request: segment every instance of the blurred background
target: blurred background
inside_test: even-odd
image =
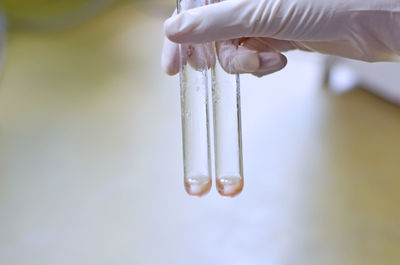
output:
[[[400,111],[396,103],[400,103],[399,64],[369,64],[299,52],[287,53],[289,64],[283,71],[260,79],[242,75],[242,109],[245,185],[243,193],[234,199],[220,198],[214,188],[209,195],[200,199],[187,196],[183,188],[179,94],[177,77],[168,77],[161,71],[160,58],[163,37],[162,23],[174,9],[175,1],[157,0],[119,1],[111,0],[0,0],[3,13],[0,23],[1,60],[0,97],[0,264],[15,265],[98,265],[119,264],[156,265],[160,264],[191,265],[209,264],[244,265],[359,265],[400,265]]]

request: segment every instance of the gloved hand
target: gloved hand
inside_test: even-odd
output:
[[[164,44],[162,59],[162,65],[168,74],[175,74],[179,71],[178,58],[178,50],[175,43],[200,43],[216,41],[217,51],[221,65],[229,72],[238,73],[251,73],[261,76],[283,68],[287,60],[280,52],[295,49],[312,51],[365,61],[400,61],[400,0],[228,0],[223,2],[213,4],[188,10],[170,18],[164,23],[165,33],[167,38]]]

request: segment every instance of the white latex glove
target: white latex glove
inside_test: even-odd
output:
[[[400,0],[228,0],[226,1],[188,10],[170,18],[164,23],[165,33],[168,38],[164,44],[162,63],[165,70],[168,74],[175,74],[179,71],[177,47],[175,43],[201,43],[213,41],[222,41],[217,43],[217,51],[221,64],[227,71],[241,73],[247,72],[260,76],[281,69],[286,64],[286,58],[278,52],[294,49],[307,50],[370,62],[379,61],[400,61]]]

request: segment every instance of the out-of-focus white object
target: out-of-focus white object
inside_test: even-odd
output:
[[[375,63],[371,64],[369,63],[346,60],[346,63],[353,68],[359,77],[359,81],[362,86],[366,89],[396,104],[400,104],[400,63]]]
[[[260,39],[265,50],[284,51],[296,48],[365,61],[396,61],[400,59],[400,2],[396,0],[341,0],[331,1],[309,0],[257,0],[253,1],[243,0],[233,0],[218,3],[186,11],[177,16],[173,16],[165,22],[165,33],[170,40],[180,43],[195,43],[248,37]]]
[[[337,62],[330,65],[329,68],[329,74],[328,83],[330,90],[336,93],[343,93],[353,89],[359,84],[359,78],[355,70],[350,66],[344,63]]]
[[[396,104],[400,104],[400,63],[386,62],[369,63],[341,58],[335,58],[330,66],[329,75],[329,86],[333,91],[338,92],[346,91],[358,85],[379,96],[387,100]]]

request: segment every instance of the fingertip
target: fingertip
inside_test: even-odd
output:
[[[176,30],[174,27],[174,22],[177,16],[178,16],[177,11],[176,9],[175,9],[171,17],[170,17],[164,21],[163,26],[164,35],[168,38],[166,39],[172,40],[174,37]]]
[[[199,33],[197,17],[191,14],[190,10],[175,16],[168,19],[164,22],[164,32],[167,38],[173,42],[178,43],[198,43],[203,42],[201,37]]]
[[[179,71],[179,69],[174,67],[170,67],[165,65],[162,65],[162,67],[164,71],[167,75],[172,76],[176,75]]]
[[[176,62],[172,61],[169,59],[165,59],[163,55],[161,62],[161,66],[163,70],[166,74],[171,76],[176,75],[179,71],[179,66]]]
[[[252,73],[253,76],[260,78],[264,76],[266,74],[256,73]]]
[[[168,75],[172,76],[176,74],[177,74],[177,72],[175,68],[176,67],[174,67],[169,64],[164,60],[162,58],[161,62],[161,66],[164,72]]]
[[[278,53],[264,52],[266,53],[261,53],[259,54],[260,62],[260,67],[257,72],[253,73],[252,74],[258,77],[261,77],[278,71],[284,68],[287,64],[287,58],[282,54]]]
[[[167,39],[165,39],[161,58],[161,64],[162,68],[166,74],[170,75],[174,75],[178,73],[179,71],[179,49],[177,44],[171,42]]]
[[[282,66],[281,64],[282,67],[281,68],[282,70],[285,66],[286,67],[288,60],[287,62],[287,57],[285,55],[281,54],[280,53],[281,59]]]
[[[164,33],[165,35],[169,40],[174,41],[176,32],[173,21],[174,21],[174,17],[172,17],[168,19],[164,22]]]

